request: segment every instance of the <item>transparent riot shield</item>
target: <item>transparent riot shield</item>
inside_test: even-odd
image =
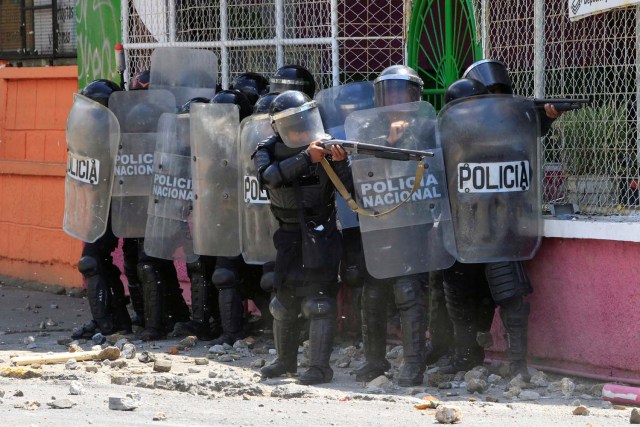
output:
[[[239,202],[242,255],[247,264],[262,264],[275,260],[276,252],[273,242],[273,235],[278,228],[277,221],[270,211],[270,202],[266,191],[260,187],[252,155],[255,151],[258,144],[271,136],[273,132],[268,114],[262,114],[247,117],[240,126],[239,141],[239,183],[242,194]]]
[[[238,213],[238,154],[237,139],[239,123],[239,108],[233,104],[200,104],[191,106],[191,137],[192,165],[194,188],[193,232],[194,250],[199,255],[222,256],[232,257],[240,254],[239,218]]]
[[[169,91],[161,90],[152,91],[130,91],[114,92],[109,101],[109,108],[113,111],[119,122],[121,131],[116,162],[111,207],[112,230],[116,236],[125,238],[144,237],[145,232],[150,189],[152,185],[154,155],[156,144],[156,135],[159,119],[162,114],[175,112],[175,99]]]
[[[458,100],[448,105],[438,115],[438,136],[444,150],[452,215],[459,261],[468,263],[525,260],[534,256],[540,244],[542,227],[538,137],[539,133],[538,117],[531,101],[523,98],[503,95],[487,95]]]
[[[215,93],[218,71],[218,62],[217,57],[212,51],[201,49],[193,49],[177,47],[162,47],[154,50],[151,57],[150,89],[164,89],[172,92],[175,97],[178,106],[193,98],[198,97],[212,98]]]
[[[359,216],[364,255],[367,269],[374,278],[387,278],[415,274],[447,268],[455,262],[455,255],[450,254],[455,246],[444,169],[444,162],[441,149],[437,148],[435,136],[435,110],[426,101],[367,110],[350,114],[345,124],[347,139],[381,145],[392,145],[399,148],[434,151],[435,156],[424,160],[425,172],[415,193],[410,195],[416,179],[416,163],[376,158],[363,155],[353,155],[351,164],[357,201],[361,207],[373,213],[384,212],[409,198],[399,209],[385,216],[375,217]]]
[[[69,113],[66,128],[67,150],[67,171],[65,181],[65,208],[63,222],[63,230],[68,234],[78,239],[89,243],[94,242],[104,234],[107,226],[113,181],[113,175],[120,130],[117,119],[108,108],[77,93],[74,98],[74,103]]]
[[[165,113],[160,118],[158,125],[158,133],[153,168],[154,172],[151,193],[149,199],[147,223],[145,232],[144,249],[147,255],[163,259],[171,259],[189,262],[196,260],[198,256],[193,253],[193,242],[190,228],[193,194],[193,188],[191,174],[191,161],[189,141],[190,129],[189,114],[177,114]]]
[[[325,131],[335,139],[346,139],[344,125],[345,121],[348,115],[354,112],[374,108],[374,96],[373,83],[369,81],[363,82],[355,82],[326,89],[319,92],[315,96],[325,129]],[[359,225],[356,213],[351,210],[344,199],[336,191],[336,205],[339,223],[342,229],[357,227]]]

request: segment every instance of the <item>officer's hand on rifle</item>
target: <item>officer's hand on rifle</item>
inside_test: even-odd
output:
[[[544,109],[547,116],[548,117],[552,119],[556,119],[562,115],[562,113],[557,110],[553,104],[548,103],[544,105]]]
[[[332,145],[331,148],[331,160],[335,162],[340,161],[342,161],[346,159],[348,155],[346,151],[341,146],[337,145]]]
[[[314,141],[309,144],[306,150],[309,156],[312,163],[318,163],[327,155],[332,155],[333,151],[325,148],[324,149],[321,141]]]

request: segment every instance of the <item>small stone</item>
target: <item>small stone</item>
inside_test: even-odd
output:
[[[352,360],[351,357],[346,356],[339,359],[335,362],[335,366],[339,368],[348,368],[350,365]]]
[[[126,361],[124,360],[117,360],[115,361],[111,361],[110,367],[113,369],[122,369],[127,367],[128,365]]]
[[[178,343],[178,347],[183,349],[190,349],[196,346],[198,340],[196,336],[187,336]]]
[[[129,343],[129,340],[125,338],[123,338],[119,340],[113,345],[116,347],[120,350],[122,351],[125,344]]]
[[[226,352],[225,348],[221,345],[214,345],[210,347],[208,351],[209,353],[218,355],[225,354]]]
[[[77,361],[74,359],[69,359],[65,364],[65,369],[72,370],[78,369],[79,366]]]
[[[156,360],[154,364],[153,370],[157,372],[168,372],[170,371],[172,366],[172,362],[168,360]]]
[[[501,364],[498,369],[497,374],[505,378],[510,376],[510,369],[508,365],[506,364]]]
[[[244,340],[238,340],[234,342],[233,347],[235,349],[248,349],[249,346],[248,345]]]
[[[386,392],[392,390],[394,387],[393,382],[383,375],[381,375],[373,380],[367,384],[366,388],[368,392],[375,392],[379,389]]]
[[[573,411],[573,415],[580,415],[585,416],[589,415],[590,411],[589,410],[586,406],[582,405],[578,405]]]
[[[113,410],[126,411],[132,411],[138,407],[138,401],[131,398],[125,397],[109,397],[109,409]]]
[[[268,352],[269,355],[276,355],[277,353],[276,349],[269,349]]]
[[[456,373],[453,379],[454,382],[461,382],[463,381],[466,374],[466,371],[460,371]]]
[[[487,382],[481,379],[476,379],[474,378],[469,381],[466,388],[469,393],[476,393],[474,392],[482,393],[486,390],[488,386]]]
[[[540,398],[540,394],[534,391],[528,390],[523,390],[518,396],[520,400],[527,401],[532,401],[539,400]]]
[[[31,365],[32,369],[41,369],[42,367],[42,365],[38,363],[35,363]]]
[[[31,410],[35,410],[39,409],[41,405],[40,402],[36,401],[25,401],[27,402],[16,404],[15,403],[14,408],[21,409]]]
[[[563,378],[560,382],[560,390],[565,397],[568,397],[572,395],[575,389],[575,384],[568,378]]]
[[[548,387],[549,384],[548,379],[545,373],[541,371],[536,372],[531,378],[530,383],[537,387]]]
[[[438,389],[451,389],[453,388],[453,384],[450,382],[442,382],[437,385]]]
[[[222,346],[225,351],[228,351],[233,349],[233,346],[226,343],[223,343]]]
[[[111,334],[113,335],[109,335],[106,339],[107,343],[112,346],[119,342],[121,340],[127,340],[127,337],[123,336],[125,335],[117,334]]]
[[[492,374],[488,376],[487,381],[490,384],[495,384],[502,380],[502,377],[498,375]]]
[[[94,344],[100,345],[104,343],[106,341],[106,337],[102,334],[101,333],[97,333],[91,337]]]
[[[601,408],[604,409],[612,409],[613,407],[613,406],[612,402],[608,401],[603,401],[601,404]]]
[[[199,373],[202,371],[199,369],[190,367],[189,369],[188,367],[188,373],[195,374]]]
[[[98,367],[96,366],[87,366],[86,368],[85,366],[85,371],[89,373],[97,373],[98,371]]]
[[[503,396],[508,399],[512,399],[519,396],[522,392],[522,390],[518,387],[511,387],[507,391],[503,393]]]
[[[388,352],[387,351],[386,358],[389,359],[399,359],[403,357],[403,347],[401,346],[397,346],[393,348]]]
[[[73,339],[66,337],[64,338],[60,338],[57,340],[57,344],[60,345],[66,346],[70,344],[73,340]]]
[[[111,376],[111,384],[118,385],[126,385],[128,382],[128,378],[125,376],[116,374]]]
[[[31,343],[26,346],[27,349],[33,349],[38,348],[38,344],[36,343]]]
[[[509,380],[508,388],[515,387],[519,387],[517,388],[523,389],[527,387],[527,384],[523,379],[521,374],[517,374],[510,382]]]
[[[32,343],[35,342],[35,338],[32,336],[28,336],[23,339],[24,344],[27,345]]]
[[[4,389],[0,389],[0,398],[4,398],[5,394],[5,390]]]
[[[346,356],[352,358],[358,357],[361,353],[355,346],[348,346],[348,347],[341,349],[340,352],[341,355]]]
[[[486,402],[495,403],[499,402],[499,399],[497,397],[491,396],[486,396],[485,400]]]
[[[132,359],[135,357],[136,353],[136,349],[135,345],[130,343],[127,343],[123,345],[122,352],[122,356],[126,359]]]
[[[75,343],[70,343],[67,348],[68,352],[79,352],[83,351],[82,347],[79,345]]]
[[[579,406],[581,405],[581,401],[578,399],[576,399],[572,401],[571,406]]]
[[[138,357],[138,360],[143,363],[150,363],[156,361],[156,358],[154,354],[147,351],[143,351]]]
[[[622,405],[614,405],[612,406],[614,410],[626,410],[627,408],[626,406]]]
[[[590,394],[595,397],[600,398],[602,397],[602,391],[605,384],[606,383],[601,383],[593,385],[589,391],[589,395]]]
[[[19,390],[18,390],[14,393],[14,397],[24,397],[24,395],[23,391]]]
[[[581,394],[580,397],[580,399],[585,400],[593,400],[594,398],[594,397],[588,394]]]
[[[69,409],[76,405],[77,404],[69,399],[58,399],[47,403],[47,405],[53,409]]]
[[[251,362],[250,367],[253,369],[258,369],[264,367],[266,364],[266,360],[264,359],[258,359]]]
[[[47,318],[45,322],[46,326],[49,327],[58,326],[58,323],[52,319],[51,318]]]
[[[217,360],[220,362],[225,363],[232,362],[235,360],[233,356],[232,355],[224,354],[222,355],[220,355]]]
[[[198,365],[207,365],[209,364],[209,360],[205,358],[195,358],[194,361],[195,364]]]
[[[488,375],[488,369],[482,366],[478,366],[476,367],[475,367],[464,375],[464,381],[468,383],[473,379],[480,380],[486,380]]]
[[[83,387],[81,383],[77,381],[72,381],[70,384],[69,389],[69,393],[72,395],[82,395],[84,391]]]
[[[152,420],[155,421],[163,421],[167,419],[166,415],[162,412],[158,412],[153,416]]]
[[[635,408],[633,409],[632,409],[630,417],[630,424],[640,424],[640,412],[638,411],[639,410]]]
[[[440,406],[436,411],[435,416],[437,421],[442,424],[452,424],[461,421],[462,417],[462,413],[460,409],[456,407],[452,406]]]

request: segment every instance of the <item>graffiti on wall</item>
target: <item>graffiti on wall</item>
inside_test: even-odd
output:
[[[78,71],[79,87],[83,87],[89,82],[95,79],[104,78],[112,80],[119,83],[119,76],[116,70],[114,48],[117,43],[121,43],[121,33],[120,0],[78,0],[76,6],[77,49],[78,61]]]

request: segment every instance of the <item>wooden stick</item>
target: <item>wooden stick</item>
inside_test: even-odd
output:
[[[117,360],[120,356],[120,350],[116,347],[107,347],[106,349],[100,350],[76,352],[68,352],[53,354],[43,354],[32,356],[25,356],[15,357],[10,360],[17,366],[28,365],[37,363],[42,364],[48,364],[63,363],[69,360],[74,359],[78,361],[87,360],[103,360],[107,359],[112,360]]]

